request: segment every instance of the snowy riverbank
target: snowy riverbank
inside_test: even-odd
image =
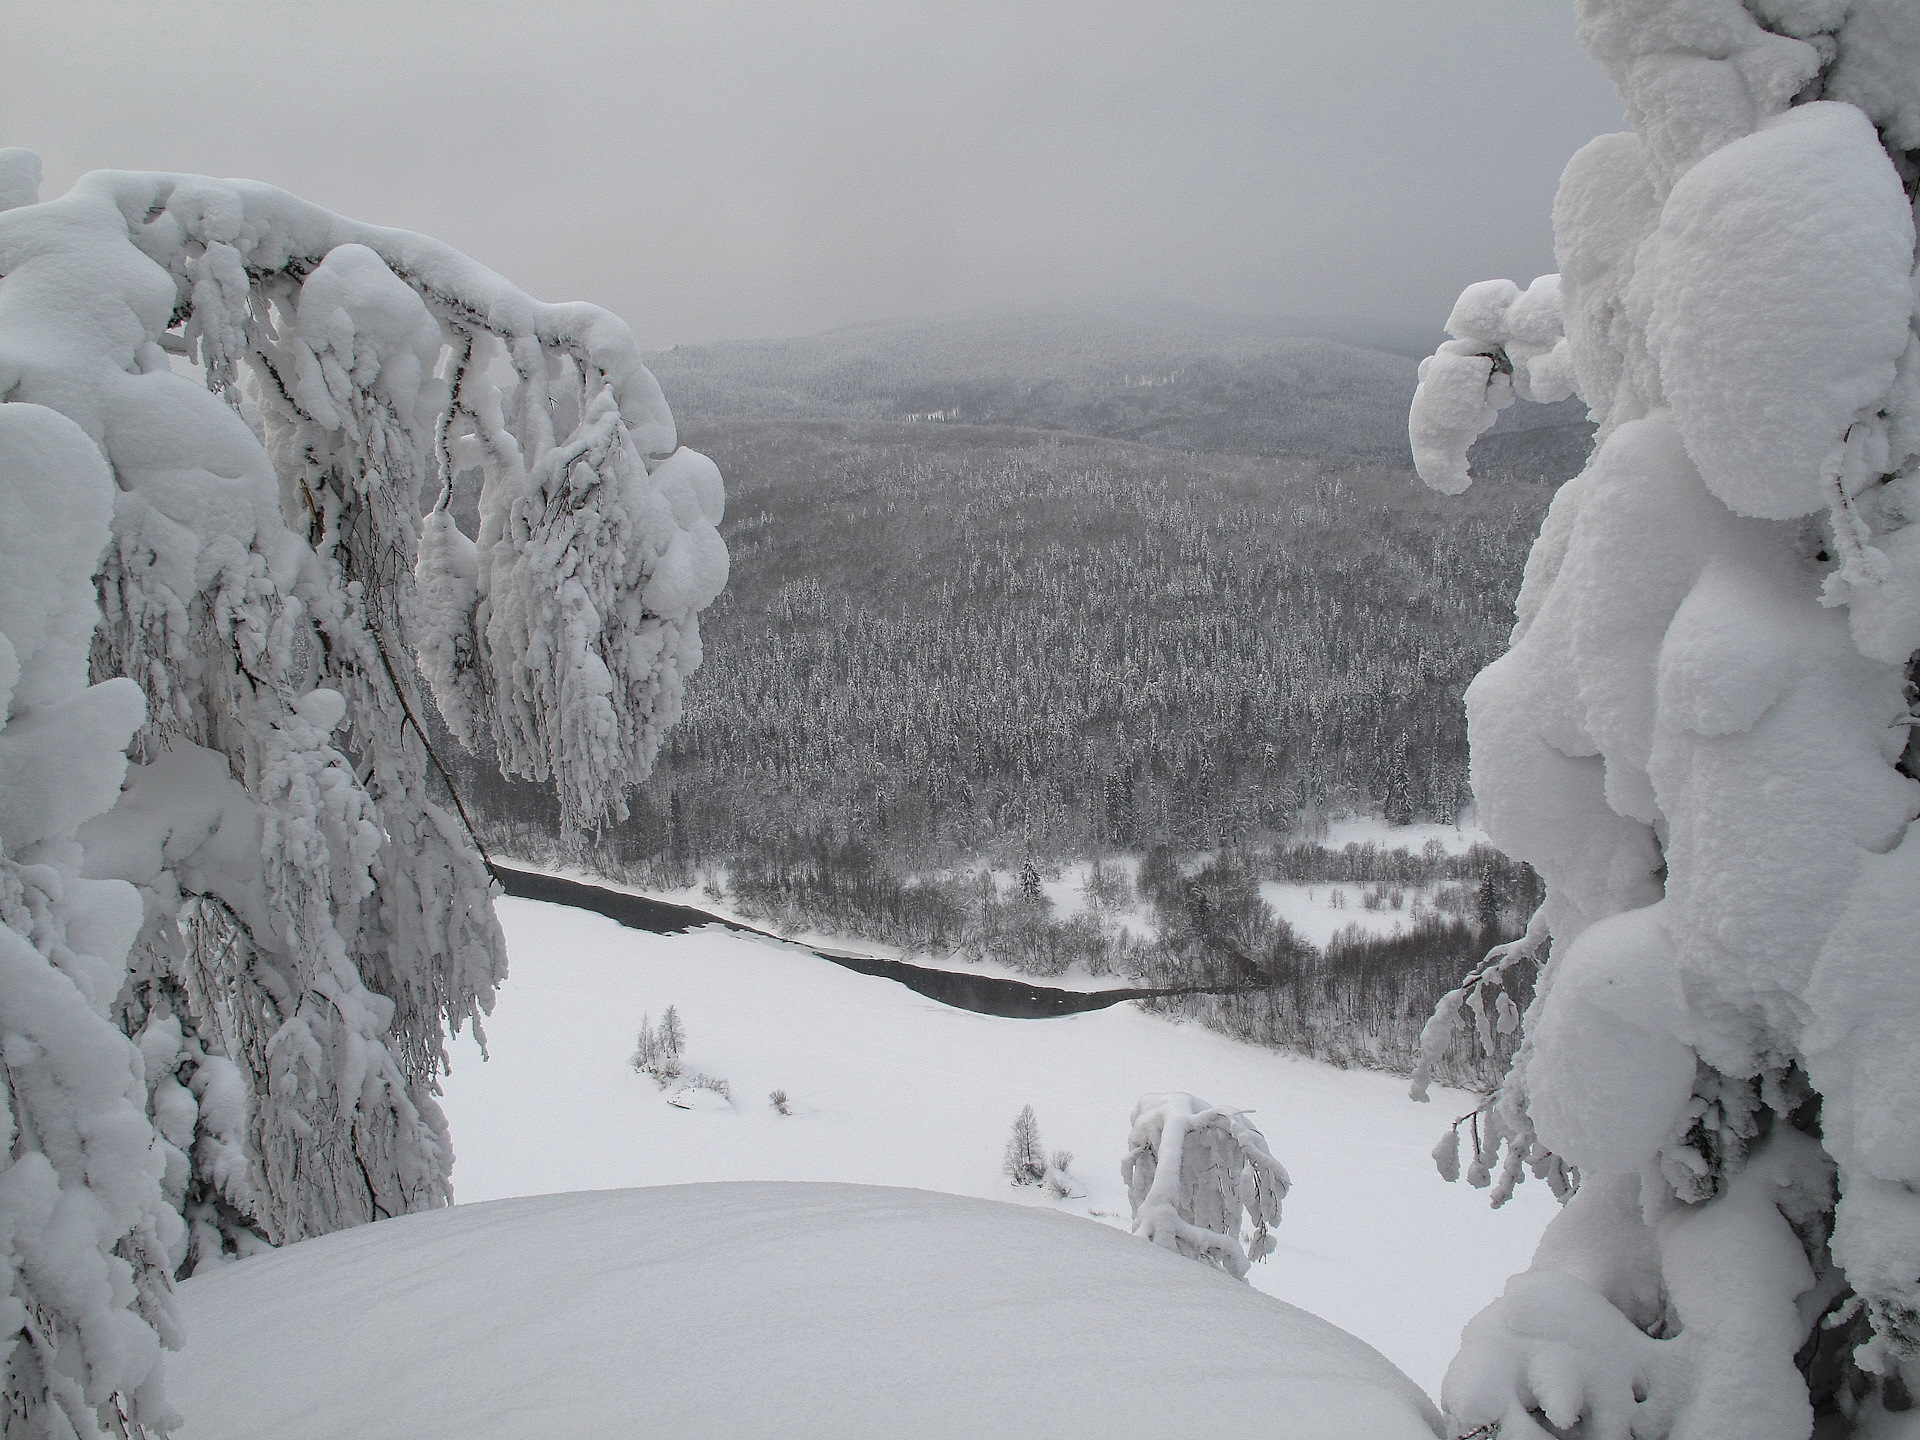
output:
[[[1434,1105],[1412,1105],[1399,1078],[1332,1067],[1241,1044],[1200,1028],[1143,1015],[1133,1006],[1052,1021],[1005,1020],[948,1009],[890,982],[854,974],[789,946],[711,932],[679,937],[648,936],[580,912],[508,899],[499,905],[513,968],[488,1029],[493,1058],[483,1065],[470,1039],[459,1041],[446,1101],[457,1148],[456,1195],[462,1202],[557,1191],[734,1179],[824,1180],[907,1186],[1027,1203],[1054,1203],[1008,1185],[998,1169],[1007,1133],[1022,1104],[1034,1105],[1046,1145],[1071,1150],[1088,1195],[1059,1207],[1123,1227],[1128,1206],[1118,1172],[1132,1103],[1144,1092],[1179,1088],[1250,1109],[1294,1178],[1274,1256],[1252,1274],[1254,1286],[1349,1329],[1435,1392],[1463,1325],[1525,1261],[1555,1206],[1543,1186],[1525,1185],[1506,1211],[1490,1213],[1482,1193],[1440,1182],[1427,1155],[1444,1126],[1473,1103],[1467,1095],[1436,1091]],[[730,1080],[734,1104],[721,1112],[683,1112],[627,1064],[641,1016],[674,1004],[687,1025],[689,1065]],[[794,1115],[779,1116],[765,1098],[774,1087],[790,1093]]]

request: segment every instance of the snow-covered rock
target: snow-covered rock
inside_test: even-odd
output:
[[[690,1111],[719,1112],[732,1110],[731,1101],[724,1095],[713,1089],[703,1086],[686,1086],[669,1096],[666,1103],[678,1109]]]
[[[727,1183],[566,1194],[462,1206],[321,1237],[187,1281],[178,1294],[190,1340],[168,1377],[189,1422],[176,1440],[255,1440],[262,1436],[406,1436],[410,1440],[571,1440],[626,1435],[843,1440],[901,1434],[923,1439],[1044,1434],[1055,1440],[1238,1434],[1320,1440],[1427,1440],[1442,1433],[1431,1402],[1382,1356],[1341,1330],[1160,1248],[1077,1218],[932,1192],[844,1185]]]

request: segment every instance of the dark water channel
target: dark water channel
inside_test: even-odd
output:
[[[494,863],[494,871],[509,896],[592,911],[629,928],[670,936],[712,925],[794,946],[851,970],[898,982],[926,997],[955,1008],[1009,1018],[1034,1019],[1058,1017],[1102,1009],[1127,1000],[1196,993],[1194,988],[1159,989],[1115,988],[1086,991],[1037,986],[1010,979],[940,970],[888,959],[824,950],[694,908]]]

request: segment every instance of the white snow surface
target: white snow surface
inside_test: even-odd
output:
[[[491,1060],[461,1041],[443,1101],[457,1142],[456,1195],[463,1203],[561,1190],[757,1179],[903,1185],[1054,1208],[1051,1196],[1010,1186],[999,1169],[1007,1134],[1022,1105],[1032,1104],[1047,1146],[1068,1149],[1088,1193],[1057,1208],[1125,1230],[1130,1208],[1121,1172],[1134,1104],[1142,1094],[1186,1090],[1247,1112],[1293,1180],[1274,1254],[1248,1274],[1252,1287],[1317,1314],[1375,1346],[1429,1391],[1436,1391],[1463,1325],[1523,1263],[1557,1208],[1544,1184],[1525,1184],[1502,1212],[1489,1211],[1484,1193],[1441,1181],[1429,1156],[1437,1132],[1474,1105],[1474,1096],[1435,1089],[1433,1105],[1409,1104],[1401,1077],[1329,1067],[1144,1014],[1133,1004],[1057,1020],[1005,1020],[956,1010],[786,946],[711,930],[670,938],[634,932],[586,912],[510,899],[498,903],[513,968],[488,1027]],[[642,1013],[658,1015],[673,1003],[687,1026],[686,1064],[729,1081],[735,1101],[727,1113],[683,1112],[627,1064]],[[775,1087],[789,1092],[792,1116],[780,1116],[765,1098]]]
[[[1072,1218],[918,1190],[791,1183],[727,1183],[555,1195],[457,1207],[327,1235],[186,1283],[179,1295],[193,1338],[170,1375],[188,1422],[176,1440],[404,1436],[411,1440],[570,1440],[621,1435],[799,1439],[911,1435],[918,1440],[1027,1434],[1107,1440],[1218,1432],[1332,1440],[1426,1440],[1443,1432],[1430,1402],[1386,1361],[1350,1336],[1191,1260]]]
[[[1351,928],[1370,936],[1388,936],[1410,928],[1412,899],[1426,892],[1409,888],[1403,907],[1366,910],[1362,899],[1374,888],[1370,882],[1321,882],[1312,885],[1265,881],[1258,886],[1261,899],[1307,943],[1323,949],[1340,933]]]

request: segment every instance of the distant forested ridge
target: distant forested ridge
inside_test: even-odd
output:
[[[975,313],[927,320],[871,323],[800,338],[676,347],[647,356],[683,425],[758,420],[840,420],[1013,426],[1139,442],[1177,451],[1290,457],[1411,469],[1406,420],[1421,358],[1439,337],[1404,328],[1227,317],[1188,306],[1162,304]],[[1562,480],[1579,471],[1594,429],[1576,403],[1510,407],[1476,451],[1476,471],[1514,478]]]
[[[1496,479],[1453,501],[1415,488],[1403,472],[1229,456],[1201,456],[1083,438],[988,428],[809,422],[743,422],[684,430],[728,475],[731,585],[703,619],[704,660],[651,780],[636,793],[622,849],[693,862],[724,862],[778,832],[868,840],[902,866],[1176,846],[1191,851],[1283,835],[1317,810],[1378,809],[1391,819],[1454,819],[1468,800],[1462,690],[1506,641],[1523,552],[1552,492],[1545,485]],[[493,808],[514,803],[490,782]]]

